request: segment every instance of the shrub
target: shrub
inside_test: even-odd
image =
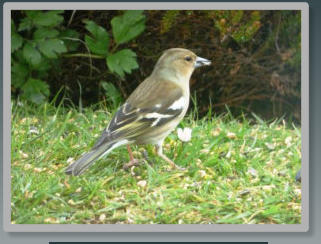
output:
[[[253,112],[267,118],[285,116],[300,120],[300,84],[301,43],[300,34],[301,16],[299,11],[247,11],[243,10],[231,11],[226,10],[186,11],[175,10],[161,11],[142,11],[39,11],[34,16],[27,11],[13,11],[12,50],[12,89],[14,94],[21,95],[27,99],[41,102],[49,96],[53,97],[64,86],[64,93],[59,95],[57,102],[64,97],[75,103],[82,101],[84,106],[96,103],[105,97],[108,104],[115,106],[130,94],[151,72],[156,61],[165,49],[179,47],[191,49],[201,56],[213,60],[213,65],[196,71],[191,80],[192,94],[196,96],[199,114],[204,115],[212,108],[217,114],[224,110],[227,104],[233,113]],[[44,33],[38,29],[45,29],[50,33],[46,35],[42,50],[39,46],[34,33]],[[50,23],[37,20],[46,15],[55,16]]]
[[[12,20],[12,90],[21,93],[22,97],[34,103],[39,104],[45,101],[49,95],[48,74],[58,67],[61,69],[61,54],[68,52],[76,51],[80,42],[79,35],[77,31],[70,29],[63,25],[64,19],[62,15],[64,11],[25,11],[21,13],[26,16],[19,20],[19,26],[17,30]],[[103,27],[90,20],[83,20],[85,28],[90,34],[85,34],[84,39],[88,53],[84,53],[66,54],[66,57],[88,57],[91,62],[91,58],[104,59],[110,72],[124,79],[125,73],[130,74],[133,69],[139,68],[136,58],[136,53],[128,48],[119,49],[119,45],[126,43],[135,38],[143,32],[145,28],[145,17],[141,11],[125,11],[123,15],[115,16],[111,21],[113,39],[111,41],[108,31]],[[117,89],[111,84],[101,81],[100,83],[110,97],[113,103],[117,103]]]

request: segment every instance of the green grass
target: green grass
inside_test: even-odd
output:
[[[168,164],[156,156],[152,146],[139,147],[133,146],[134,154],[145,163],[126,171],[121,168],[129,160],[126,147],[117,148],[105,158],[99,160],[87,171],[79,177],[65,175],[64,170],[71,161],[78,159],[83,152],[88,151],[109,121],[112,112],[102,106],[97,109],[87,108],[81,114],[74,108],[54,107],[48,104],[36,108],[25,104],[18,104],[14,102],[12,108],[12,126],[11,193],[12,223],[19,224],[64,223],[81,224],[85,223],[186,224],[192,223],[205,224],[213,223],[232,224],[297,224],[301,222],[301,185],[295,181],[296,171],[300,168],[301,156],[301,142],[300,129],[283,121],[265,122],[258,118],[249,120],[243,117],[236,119],[229,114],[195,121],[192,116],[186,117],[179,127],[192,127],[192,141],[185,143],[180,142],[175,131],[164,142],[164,153],[179,165],[187,168],[187,171],[169,170]],[[149,157],[148,163],[141,154],[143,149],[147,150]]]

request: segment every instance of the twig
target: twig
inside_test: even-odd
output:
[[[76,10],[73,10],[70,18],[67,25],[69,27],[73,19],[76,12]]]
[[[73,54],[65,54],[61,56],[69,58],[78,57],[92,58],[97,59],[104,59],[105,57],[97,55],[88,54],[82,53],[77,53]]]
[[[85,42],[80,39],[76,38],[75,38],[66,37],[61,39],[64,39],[74,41],[78,41],[85,45],[86,48],[88,53],[88,56],[85,56],[89,58],[90,66],[90,75],[88,76],[92,77],[92,56],[93,56],[90,51],[88,47]],[[76,55],[74,54],[69,54],[72,55]],[[96,56],[95,54],[94,56]]]
[[[274,40],[276,49],[278,53],[280,53],[280,49],[278,43],[279,33],[281,21],[281,14],[279,14],[278,17],[279,17],[278,20],[278,24],[276,29],[275,38]]]

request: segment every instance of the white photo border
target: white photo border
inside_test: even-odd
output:
[[[6,2],[3,6],[3,100],[3,224],[5,232],[307,232],[309,229],[309,5],[305,2],[189,2]],[[301,172],[302,178],[302,199],[301,224],[207,224],[184,224],[180,225],[168,224],[74,224],[11,224],[11,178],[10,173],[11,163],[10,159],[11,155],[11,91],[10,87],[11,83],[11,26],[10,22],[11,18],[11,10],[38,10],[44,10],[123,10],[137,9],[146,10],[167,10],[171,9],[184,10],[218,10],[222,9],[227,10],[301,10],[301,114],[302,168]]]

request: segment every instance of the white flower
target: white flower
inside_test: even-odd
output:
[[[192,129],[190,128],[183,128],[185,129],[178,128],[177,130],[178,138],[183,142],[187,142],[191,140],[191,135]]]

